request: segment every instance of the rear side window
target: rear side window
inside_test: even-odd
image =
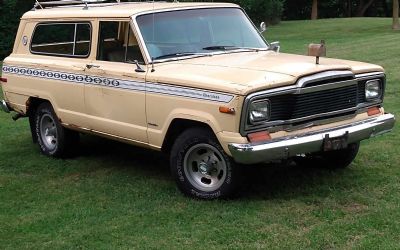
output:
[[[42,24],[38,24],[35,29],[31,44],[31,52],[35,54],[54,55],[58,56],[81,57],[88,57],[90,53],[91,37],[91,25],[88,23],[46,23]]]

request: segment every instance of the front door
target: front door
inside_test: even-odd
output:
[[[86,71],[89,83],[85,87],[85,104],[90,126],[89,128],[98,132],[142,143],[147,143],[147,125],[145,109],[145,80],[147,69],[143,62],[143,58],[136,39],[132,32],[128,21],[99,21],[99,28],[97,58],[92,63],[87,65]],[[138,67],[134,61],[138,61]]]

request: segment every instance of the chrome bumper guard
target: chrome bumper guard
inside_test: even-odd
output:
[[[7,113],[10,113],[10,109],[5,101],[6,100],[1,100],[0,105],[2,110]]]
[[[273,140],[260,144],[229,144],[229,149],[235,161],[244,164],[252,164],[271,161],[281,159],[286,159],[301,154],[321,151],[323,146],[323,142],[326,135],[329,135],[330,138],[344,136],[347,132],[348,138],[348,143],[355,143],[371,137],[377,136],[391,131],[395,123],[395,117],[391,114],[385,114],[380,116],[358,122],[336,127],[293,136],[289,136]]]

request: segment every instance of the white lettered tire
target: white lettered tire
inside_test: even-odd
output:
[[[186,195],[198,198],[205,199],[227,198],[231,196],[235,193],[238,184],[239,172],[239,166],[225,153],[214,134],[209,129],[203,128],[190,128],[183,132],[176,140],[171,151],[170,160],[171,172],[176,182],[179,189]]]

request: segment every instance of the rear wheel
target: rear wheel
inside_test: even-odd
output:
[[[347,148],[339,150],[326,152],[319,152],[310,154],[303,157],[298,157],[295,159],[296,163],[302,166],[323,168],[330,169],[343,169],[347,167],[351,164],[358,154],[360,143],[349,144]]]
[[[179,188],[184,194],[195,197],[205,199],[226,198],[232,195],[236,189],[239,175],[238,174],[239,168],[224,151],[215,137],[213,133],[206,129],[200,128],[193,128],[185,131],[178,137],[172,148],[170,159],[171,171]]]
[[[79,140],[79,135],[77,132],[69,130],[61,126],[61,125],[51,105],[47,102],[39,105],[36,111],[35,118],[34,116],[35,131],[40,149],[42,153],[49,156],[60,157],[67,156],[71,154],[72,150]]]

